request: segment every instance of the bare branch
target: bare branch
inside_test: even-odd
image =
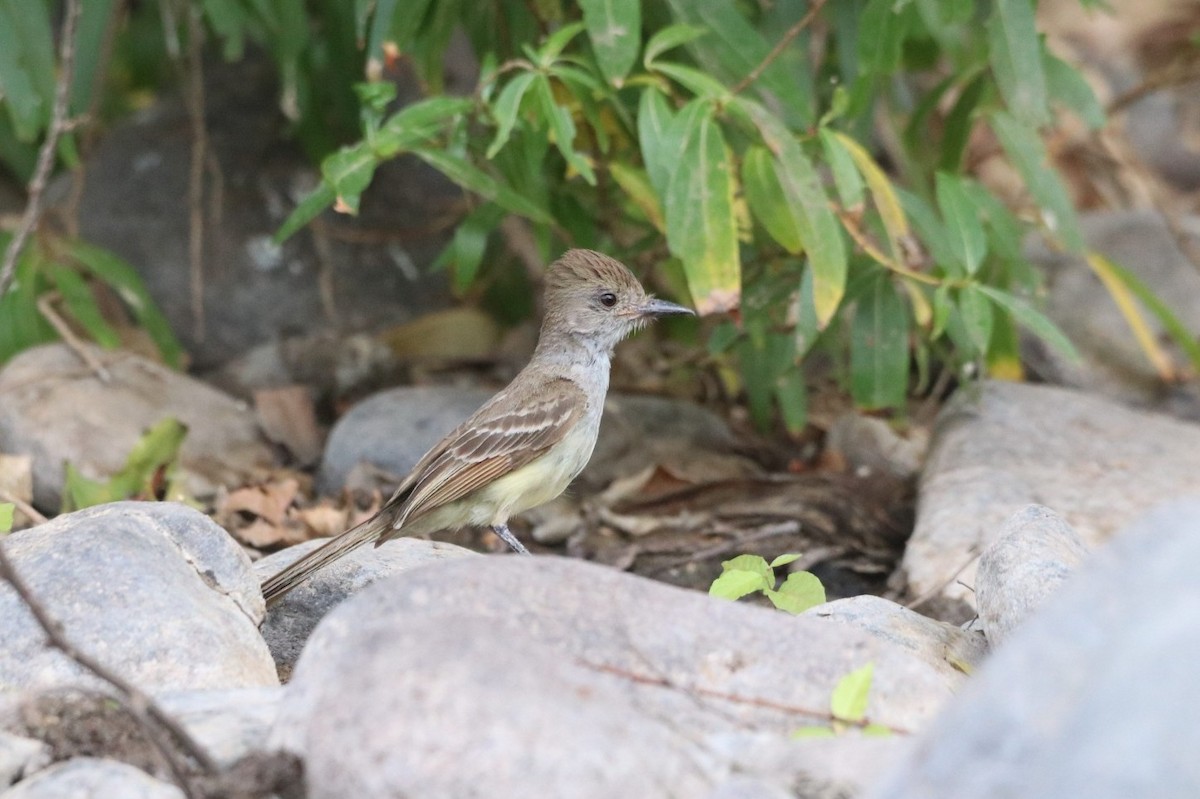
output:
[[[68,118],[70,93],[75,56],[75,38],[82,9],[82,0],[68,0],[66,14],[60,35],[59,58],[60,73],[57,80],[51,118],[46,137],[40,149],[33,176],[29,184],[27,204],[19,224],[5,251],[3,261],[0,265],[0,298],[6,294],[13,280],[17,260],[29,237],[37,226],[42,214],[42,196],[56,160],[57,147],[62,134],[71,127]]]
[[[202,57],[203,29],[199,4],[190,4],[188,19],[187,82],[187,107],[192,136],[188,191],[189,219],[189,266],[191,303],[195,338],[200,342],[205,339],[204,284],[204,207],[204,176],[207,159],[208,140],[205,122],[205,101]]]
[[[731,88],[731,94],[736,95],[755,82],[770,65],[805,28],[809,26],[824,6],[828,0],[813,0],[807,13],[785,33],[779,41],[755,68],[740,81]]]

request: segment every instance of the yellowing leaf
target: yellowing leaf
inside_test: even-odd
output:
[[[830,131],[832,140],[841,145],[847,152],[866,181],[887,233],[893,259],[903,259],[901,242],[910,236],[909,226],[898,195],[890,180],[866,150],[852,138],[838,131]]]
[[[1148,323],[1133,294],[1121,279],[1111,262],[1104,256],[1096,252],[1087,252],[1086,262],[1100,279],[1129,326],[1137,342],[1163,381],[1175,381],[1178,376],[1176,367],[1168,354],[1159,343],[1153,330]]]

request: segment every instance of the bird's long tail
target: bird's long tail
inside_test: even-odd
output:
[[[344,532],[280,571],[263,582],[262,591],[268,607],[305,581],[311,574],[361,546],[377,539],[380,534],[391,525],[386,513],[377,515]]]

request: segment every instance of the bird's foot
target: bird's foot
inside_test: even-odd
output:
[[[531,554],[525,547],[512,533],[506,524],[501,524],[491,526],[492,531],[510,546],[516,553],[527,555]]]

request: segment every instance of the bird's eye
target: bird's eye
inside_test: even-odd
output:
[[[615,294],[611,292],[605,292],[600,295],[599,299],[602,305],[607,308],[611,308],[617,304],[617,298]]]

